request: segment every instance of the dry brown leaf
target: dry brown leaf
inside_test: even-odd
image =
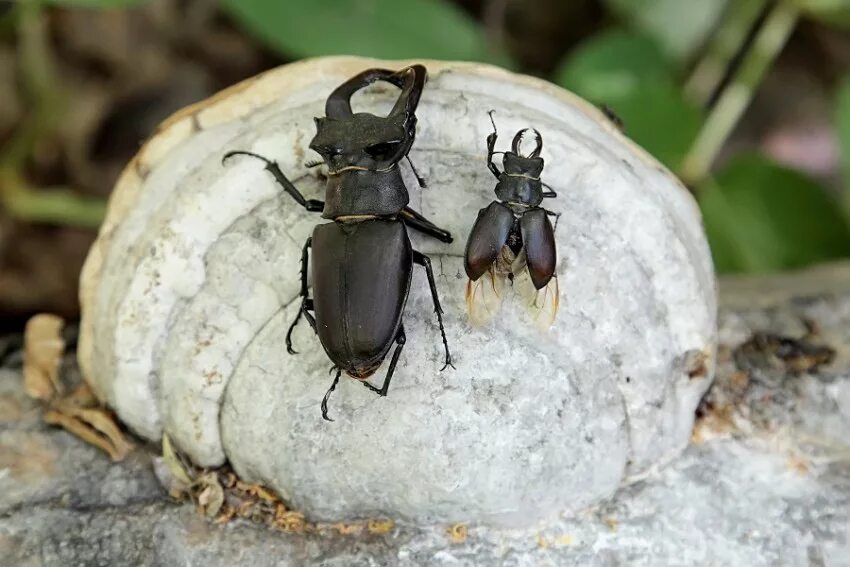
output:
[[[448,531],[450,538],[453,543],[457,544],[465,542],[468,536],[468,530],[466,524],[455,524],[449,527]]]
[[[250,493],[265,501],[274,503],[280,499],[272,491],[256,483]]]
[[[184,466],[181,460],[173,446],[168,435],[163,433],[162,442],[162,451],[163,459],[174,479],[186,489],[192,485],[193,481],[189,473]],[[181,487],[177,486],[178,491]]]
[[[288,511],[274,520],[274,524],[280,529],[287,532],[298,533],[303,533],[309,526],[305,521],[302,513],[293,511]]]
[[[224,490],[218,482],[216,473],[209,473],[199,478],[197,482],[199,486],[203,487],[197,497],[200,511],[206,516],[211,518],[216,516],[221,509],[224,503]]]
[[[377,520],[373,519],[368,521],[367,525],[367,529],[371,534],[378,535],[384,535],[390,532],[394,527],[394,522],[391,520]]]
[[[340,522],[332,525],[332,528],[336,530],[340,535],[351,535],[356,534],[362,531],[363,526],[357,523],[350,523]]]
[[[90,387],[86,382],[82,382],[73,392],[61,399],[62,404],[67,404],[79,407],[96,407],[99,403],[98,399],[95,396]]]
[[[539,548],[543,549],[547,549],[549,547],[549,543],[546,539],[542,534],[538,534],[536,538],[536,542]]]
[[[44,420],[48,424],[61,426],[85,441],[102,449],[116,462],[123,460],[132,450],[133,446],[124,436],[110,412],[101,408],[82,408],[64,400],[52,405],[45,413]]]
[[[63,391],[59,380],[59,369],[64,351],[65,343],[61,335],[64,324],[64,320],[60,317],[50,314],[38,314],[29,319],[25,328],[24,364],[23,369],[25,392],[32,398],[43,400],[48,400]]]

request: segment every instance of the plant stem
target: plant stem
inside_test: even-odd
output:
[[[716,105],[708,117],[684,161],[680,174],[684,182],[692,187],[698,187],[707,177],[714,162],[723,146],[749,104],[757,87],[768,69],[786,43],[799,17],[798,9],[787,2],[780,2],[772,9],[758,33],[750,50],[746,53],[739,69],[718,100]]]
[[[14,135],[0,151],[0,204],[10,216],[28,222],[41,222],[95,229],[100,223],[105,213],[105,203],[100,199],[83,197],[66,188],[46,190],[35,189],[28,186],[20,173],[40,139],[52,130],[61,119],[63,108],[63,103],[50,50],[44,18],[39,2],[27,1],[17,5],[18,43],[22,81],[32,105],[32,109],[20,125]]]
[[[743,48],[751,29],[769,0],[733,0],[726,6],[726,11],[718,26],[717,30],[704,55],[695,67],[685,87],[686,95],[700,105],[706,105],[715,91],[717,90],[737,55]]]
[[[10,216],[26,222],[38,222],[85,228],[97,228],[105,215],[105,202],[101,199],[83,197],[66,188],[44,189],[31,189],[14,171],[7,169],[0,169],[0,203]]]

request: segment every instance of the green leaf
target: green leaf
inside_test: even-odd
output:
[[[850,219],[850,75],[844,79],[839,89],[837,98],[836,121],[836,126],[838,134],[842,165],[843,175],[843,188],[842,199],[845,212]]]
[[[596,104],[607,106],[623,120],[626,134],[670,168],[678,169],[702,122],[702,112],[686,100],[676,84],[670,63],[650,38],[623,31],[612,31],[595,36],[578,48],[563,61],[556,74],[556,82]]]
[[[722,172],[698,193],[706,229],[718,272],[767,272],[798,267],[824,260],[850,256],[850,229],[841,214],[837,205],[817,183],[800,173],[774,163],[759,155],[746,155],[737,158]]]
[[[825,24],[840,27],[850,27],[850,0],[793,0],[800,10],[807,16],[820,21]]]
[[[660,80],[668,80],[672,83],[671,65],[655,42],[651,38],[622,30],[611,30],[594,36],[576,48],[560,65],[556,72],[555,79],[557,83],[588,99],[596,101],[619,100],[632,96],[642,85]]]
[[[222,7],[253,35],[284,55],[298,57],[338,54],[350,54],[392,59],[421,58],[475,60],[493,61],[496,55],[489,49],[484,30],[470,17],[446,0],[222,0]]]
[[[678,60],[687,60],[708,38],[722,15],[728,0],[604,0],[608,8],[636,29],[641,30],[654,38],[667,54]]]
[[[72,8],[106,9],[111,8],[124,8],[138,6],[151,0],[41,0],[42,4]]]
[[[703,121],[701,110],[686,100],[678,87],[665,81],[645,84],[631,96],[620,100],[613,100],[607,104],[624,122],[624,133],[649,152],[670,169],[677,171],[698,133]]]

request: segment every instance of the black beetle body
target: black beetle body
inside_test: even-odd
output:
[[[493,159],[497,134],[494,123],[494,131],[487,138],[487,166],[498,181],[494,190],[498,199],[480,211],[467,241],[465,253],[465,269],[471,283],[475,282],[486,273],[492,270],[506,247],[511,253],[511,259],[524,253],[522,267],[527,269],[536,291],[546,287],[555,276],[557,259],[553,226],[547,217],[556,215],[540,206],[544,198],[557,197],[554,191],[544,189],[545,184],[539,179],[545,163],[540,154],[542,150],[542,137],[537,130],[530,129],[534,133],[536,145],[530,155],[520,154],[520,147],[523,136],[529,129],[521,130],[514,137],[511,151],[503,152],[503,170],[499,170]],[[468,295],[472,291],[468,285]]]
[[[314,230],[312,240],[314,252],[312,273],[314,282],[322,282],[314,287],[315,316],[319,338],[332,361],[352,376],[363,379],[374,373],[397,337],[410,285],[413,259],[413,251],[403,223],[378,219],[360,222],[320,224]]]
[[[416,121],[415,111],[426,79],[426,69],[419,64],[397,72],[381,69],[366,70],[339,86],[328,98],[324,117],[315,119],[317,132],[309,147],[320,154],[328,168],[325,201],[307,200],[284,175],[275,162],[249,152],[233,151],[224,156],[248,155],[261,159],[283,189],[309,211],[322,211],[322,216],[335,222],[317,225],[303,248],[301,267],[301,308],[287,335],[286,342],[288,353],[293,354],[291,335],[302,315],[309,321],[338,372],[322,403],[322,415],[327,420],[327,401],[343,371],[380,395],[385,396],[406,338],[402,319],[411,282],[413,263],[426,268],[445,351],[445,367],[452,364],[442,320],[442,313],[429,258],[413,249],[407,231],[407,225],[444,242],[452,242],[452,236],[408,207],[409,195],[398,167],[399,161],[406,157],[414,141]],[[350,98],[358,90],[377,81],[387,81],[402,89],[394,107],[386,117],[351,112]],[[395,348],[382,388],[377,388],[366,381],[380,366],[394,343]],[[311,247],[313,251],[312,267],[313,297],[309,297],[307,269]]]

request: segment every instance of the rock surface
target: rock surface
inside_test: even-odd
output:
[[[702,408],[692,444],[676,462],[623,488],[608,503],[539,529],[505,530],[471,526],[466,542],[452,543],[444,526],[423,529],[401,526],[386,535],[290,535],[237,521],[221,527],[197,515],[190,505],[172,505],[155,482],[148,450],[139,448],[124,464],[110,464],[105,456],[62,432],[42,426],[35,406],[24,397],[18,369],[0,370],[0,565],[257,565],[547,565],[658,565],[681,564],[724,565],[847,565],[850,557],[850,305],[850,264],[836,264],[803,273],[773,278],[722,281],[718,379]],[[791,372],[768,350],[742,348],[757,331],[795,339],[808,333],[804,321],[819,328],[811,343],[828,345],[835,350],[834,361],[810,372]]]
[[[128,425],[145,437],[157,441],[164,430],[197,464],[214,466],[228,460],[244,478],[265,483],[317,519],[334,520],[373,513],[422,523],[471,520],[525,526],[569,510],[574,512],[610,496],[625,479],[638,476],[679,453],[688,441],[696,405],[712,379],[716,338],[716,302],[712,266],[696,203],[676,179],[618,132],[597,109],[551,84],[480,65],[427,62],[431,78],[418,108],[418,135],[411,156],[430,185],[420,191],[405,165],[413,206],[457,237],[450,247],[414,235],[414,247],[432,255],[456,369],[440,373],[442,350],[424,272],[415,270],[404,322],[408,339],[388,397],[381,399],[346,377],[330,400],[334,424],[322,422],[318,405],[330,383],[329,361],[305,324],[293,336],[301,355],[288,357],[283,347],[285,330],[296,314],[300,248],[318,219],[295,206],[256,160],[242,158],[220,165],[222,154],[231,149],[250,150],[273,158],[309,197],[322,197],[320,179],[304,167],[314,124],[331,89],[366,66],[402,67],[403,63],[329,57],[279,68],[184,112],[168,122],[134,160],[117,185],[106,221],[82,277],[83,318],[79,354],[87,379]],[[544,134],[545,179],[560,195],[546,204],[561,215],[557,236],[562,304],[554,329],[543,335],[511,301],[491,326],[473,329],[466,320],[461,255],[477,211],[493,199],[494,180],[484,165],[489,109],[495,109],[503,148],[518,129],[533,125]],[[398,94],[392,88],[375,88],[355,98],[355,109],[382,113]]]

